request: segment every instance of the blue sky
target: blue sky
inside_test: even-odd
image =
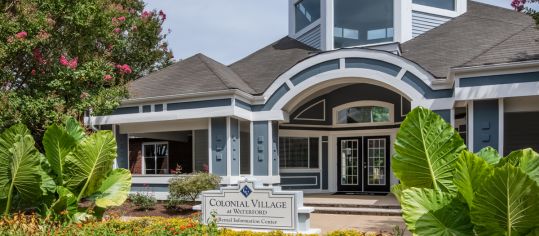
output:
[[[176,59],[183,59],[200,52],[224,64],[229,64],[287,35],[288,19],[287,0],[145,0],[148,9],[163,9],[167,15],[167,20],[164,26],[164,30],[171,29],[171,33],[168,38],[169,44],[174,53]],[[511,0],[478,0],[482,2],[509,8]]]

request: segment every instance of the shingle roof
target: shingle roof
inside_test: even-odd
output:
[[[294,39],[288,37],[284,37],[276,42],[259,50],[229,66],[254,89],[257,94],[263,93],[277,77],[299,62],[313,55],[318,49],[313,48],[302,43]]]
[[[248,93],[254,93],[253,89],[235,73],[228,67],[202,54],[197,54],[191,57],[173,64],[167,67],[132,82],[128,86],[129,94],[131,99],[155,97],[202,92],[219,91],[223,90],[238,89]]]
[[[535,23],[532,18],[527,15],[511,10],[476,2],[468,1],[468,11],[464,14],[403,44],[402,45],[402,56],[417,63],[437,77],[442,78],[448,75],[449,68],[473,65],[480,65],[510,62],[538,56],[539,46],[535,40],[539,37],[539,33],[534,27]]]

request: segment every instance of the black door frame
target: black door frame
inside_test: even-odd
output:
[[[377,193],[385,193],[390,192],[390,147],[391,143],[390,136],[387,135],[383,136],[361,136],[339,137],[337,139],[337,192],[354,192]],[[386,139],[385,155],[386,159],[385,166],[385,185],[368,185],[368,178],[367,161],[368,153],[368,139]],[[341,140],[353,140],[358,140],[358,176],[359,180],[357,185],[341,185]]]

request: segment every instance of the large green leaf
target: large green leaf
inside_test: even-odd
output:
[[[498,166],[503,166],[509,164],[513,166],[518,167],[531,178],[539,184],[539,154],[529,147],[528,149],[517,150],[512,152],[506,157],[501,160]]]
[[[456,167],[454,178],[454,182],[457,187],[459,192],[464,198],[468,204],[469,207],[471,207],[475,194],[486,179],[490,177],[494,171],[494,167],[481,158],[468,151],[463,151],[460,156],[457,162]]]
[[[16,142],[15,142],[10,150],[11,155],[6,156],[0,155],[0,159],[7,158],[7,161],[1,161],[8,164],[7,172],[0,174],[0,182],[2,185],[2,190],[7,191],[7,198],[5,206],[3,206],[4,214],[8,214],[8,213],[12,206],[13,199],[17,198],[18,201],[27,204],[41,198],[42,194],[41,187],[41,178],[40,155],[34,145],[35,145],[34,141],[31,135],[24,135]]]
[[[493,165],[497,164],[500,160],[501,158],[497,150],[491,147],[485,147],[475,154],[485,160],[488,163],[492,165]]]
[[[77,196],[76,196],[70,191],[66,188],[61,186],[58,186],[57,191],[58,195],[58,199],[52,204],[51,208],[54,212],[58,214],[62,213],[62,211],[66,211],[71,215],[75,214],[77,211]]]
[[[0,134],[0,199],[7,199],[8,194],[9,190],[10,169],[10,165],[12,158],[12,150],[11,150],[15,143],[19,141],[23,136],[30,135],[30,131],[25,126],[21,124],[16,125],[12,126]],[[3,210],[2,206],[0,206],[0,210]]]
[[[131,174],[129,170],[125,169],[114,169],[110,174],[103,182],[97,193],[93,195],[92,199],[95,199],[95,202],[98,207],[105,208],[113,206],[119,206],[123,204],[127,198],[131,187]]]
[[[52,169],[57,177],[56,179],[58,184],[63,184],[63,169],[65,162],[65,158],[75,147],[77,143],[75,139],[62,127],[55,125],[51,125],[46,131],[43,138],[43,144],[45,151],[46,156],[49,163]]]
[[[471,213],[472,221],[478,228],[477,233],[481,235],[522,235],[528,233],[539,225],[539,208],[537,204],[539,200],[539,188],[535,182],[527,175],[519,169],[511,165],[505,165],[504,167],[496,168],[493,175],[487,179],[480,189],[477,192],[472,204]]]
[[[112,132],[108,131],[100,131],[82,140],[72,152],[67,156],[64,170],[65,174],[65,185],[69,190],[77,195],[79,200],[84,197],[90,196],[98,190],[102,182],[112,169],[113,161],[116,157],[116,143]]]
[[[75,119],[71,117],[65,121],[65,129],[70,136],[77,142],[79,142],[83,139],[85,138],[85,132],[83,128],[81,126],[79,122]]]
[[[402,192],[402,191],[406,189],[407,187],[404,185],[400,183],[399,184],[393,185],[390,190],[400,203],[401,200]]]
[[[396,153],[392,159],[392,168],[395,174],[403,184],[409,187],[429,188],[452,192],[457,190],[453,183],[453,172],[459,153],[466,148],[463,141],[457,132],[437,114],[425,108],[416,108],[409,113],[398,132],[395,144],[395,149]]]
[[[452,194],[426,188],[409,188],[402,191],[401,202],[403,217],[410,231],[415,235],[432,235],[436,236],[440,235],[473,235],[473,226],[470,220],[468,207],[464,203],[460,201]]]

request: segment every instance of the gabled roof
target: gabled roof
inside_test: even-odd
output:
[[[128,87],[130,99],[157,97],[174,95],[227,90],[234,89],[238,89],[247,93],[254,93],[253,89],[235,73],[228,67],[202,54],[197,54],[191,57],[173,64],[165,68],[155,72],[129,83]]]
[[[255,90],[256,94],[260,94],[264,92],[278,76],[285,72],[299,62],[313,55],[319,50],[306,45],[296,40],[289,37],[284,37],[276,42],[263,48],[229,66]]]
[[[443,78],[447,76],[450,68],[474,65],[481,65],[497,63],[505,63],[519,61],[528,58],[538,58],[539,46],[536,41],[539,37],[539,31],[535,28],[535,22],[530,16],[515,11],[472,1],[468,1],[468,11],[464,14],[401,45],[402,49],[402,56],[417,63],[436,77]]]

